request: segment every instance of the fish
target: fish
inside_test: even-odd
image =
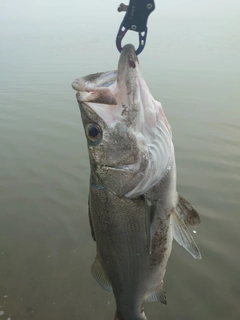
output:
[[[176,166],[171,127],[164,113],[161,103],[154,99],[140,71],[139,63],[133,44],[127,44],[121,52],[117,70],[92,74],[75,80],[72,84],[79,106],[87,143],[91,170],[88,202],[90,227],[92,236],[96,244],[96,257],[91,268],[91,273],[101,287],[109,292],[113,292],[116,303],[115,320],[147,320],[144,308],[145,302],[158,301],[165,305],[167,304],[166,294],[163,281],[172,247],[173,238],[196,259],[201,259],[201,254],[187,226],[194,226],[200,223],[200,216],[190,203],[176,191]]]

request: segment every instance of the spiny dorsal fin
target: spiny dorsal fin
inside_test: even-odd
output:
[[[156,202],[154,201],[150,201],[150,199],[145,195],[144,194],[145,206],[145,218],[146,230],[148,245],[148,249],[150,254],[151,254],[152,246],[152,224],[154,215],[156,208]]]
[[[179,194],[178,193],[178,198],[177,211],[179,215],[187,226],[189,225],[194,226],[200,223],[201,221],[200,217],[198,213],[186,199]]]
[[[146,302],[151,302],[158,301],[165,305],[167,305],[167,302],[166,293],[164,289],[164,286],[163,281],[162,281],[159,289],[153,292],[149,295],[148,296],[146,300]]]
[[[176,212],[174,208],[171,215],[171,223],[173,232],[173,236],[176,241],[182,246],[196,259],[201,259],[201,254],[195,242],[185,224],[180,218],[177,212]]]
[[[105,272],[99,259],[98,255],[97,255],[91,268],[91,271],[92,275],[98,283],[102,288],[109,292],[112,292],[112,287],[108,278]]]

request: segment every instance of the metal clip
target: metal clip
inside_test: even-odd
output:
[[[128,30],[130,30],[138,32],[139,40],[139,46],[136,52],[137,55],[141,53],[146,43],[147,33],[148,29],[147,28],[147,23],[148,17],[153,10],[155,9],[155,5],[154,0],[130,0],[129,6],[123,4],[123,3],[119,5],[118,12],[127,11],[121,24],[117,35],[116,42],[117,49],[121,52],[122,51],[122,47],[121,43],[123,38]]]

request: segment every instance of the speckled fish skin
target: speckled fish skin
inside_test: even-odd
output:
[[[163,286],[163,280],[172,246],[173,237],[196,258],[201,258],[200,253],[186,226],[200,223],[199,215],[186,200],[176,192],[176,172],[175,159],[171,128],[164,114],[161,104],[153,98],[140,72],[138,60],[133,45],[126,45],[121,53],[117,71],[96,74],[77,79],[71,84],[76,91],[87,140],[91,170],[89,200],[89,216],[92,235],[96,242],[97,254],[95,261],[92,267],[92,274],[101,286],[108,291],[113,291],[116,302],[116,309],[115,320],[145,320],[144,305],[146,301],[160,301],[166,305],[166,298]]]

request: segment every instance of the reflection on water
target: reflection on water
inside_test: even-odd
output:
[[[113,30],[97,30],[92,20],[87,36],[83,28],[73,33],[75,26],[82,22],[77,21],[72,25],[67,24],[60,30],[41,28],[26,29],[10,28],[5,20],[4,31],[0,32],[1,45],[0,54],[1,77],[0,82],[1,97],[0,106],[0,229],[0,272],[1,276],[0,295],[0,311],[1,319],[21,320],[26,319],[113,319],[115,308],[113,296],[103,291],[90,276],[90,267],[95,255],[95,246],[91,238],[87,214],[87,202],[89,171],[87,148],[77,104],[70,84],[73,79],[94,72],[115,69],[118,59],[118,54],[114,46]],[[173,130],[178,173],[178,191],[186,197],[201,214],[202,224],[196,228],[195,238],[204,259],[196,261],[175,243],[169,262],[165,279],[168,302],[167,308],[155,302],[145,306],[148,319],[200,320],[204,319],[235,320],[240,319],[239,247],[239,204],[240,170],[239,77],[240,73],[239,54],[240,45],[235,26],[236,14],[227,10],[226,19],[206,15],[203,22],[197,14],[184,16],[181,22],[165,8],[166,16],[161,16],[160,10],[152,19],[148,42],[145,51],[139,58],[142,71],[154,96],[161,102]],[[159,32],[159,20],[158,16],[163,19],[164,27]]]

